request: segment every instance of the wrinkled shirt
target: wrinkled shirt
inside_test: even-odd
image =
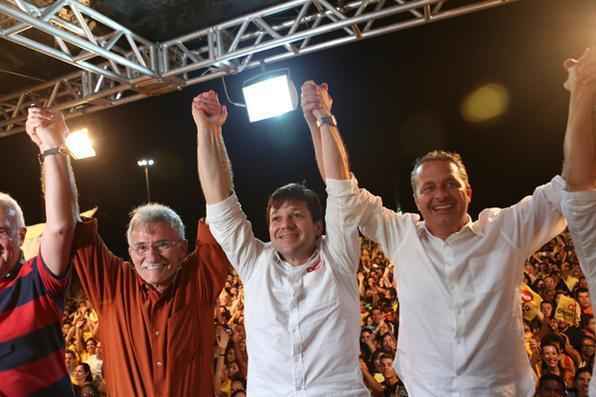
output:
[[[534,193],[513,206],[503,209],[489,209],[482,212],[477,222],[469,221],[461,230],[442,240],[432,235],[418,214],[397,213],[383,207],[381,199],[358,187],[356,179],[345,182],[339,192],[353,199],[345,203],[349,221],[360,224],[362,233],[367,237],[379,243],[383,251],[395,264],[395,277],[400,308],[399,335],[395,367],[411,396],[419,397],[533,397],[535,378],[522,342],[523,328],[519,286],[523,277],[523,264],[530,255],[564,229],[565,223],[560,210],[560,194],[564,181],[557,176],[549,183],[536,189]]]
[[[596,308],[596,191],[572,192],[563,191],[562,198],[562,209],[568,223],[568,226],[580,264],[582,270],[588,283],[592,305]],[[589,396],[596,396],[596,380],[594,377],[590,384]]]
[[[242,210],[235,194],[222,201],[207,207],[207,217],[212,233],[237,271],[244,285],[246,339],[248,356],[247,395],[262,397],[369,397],[370,393],[364,385],[359,364],[359,334],[360,330],[359,299],[356,277],[360,254],[360,245],[357,225],[346,221],[343,209],[348,194],[336,192],[328,201],[325,220],[327,235],[322,237],[317,250],[307,262],[300,266],[293,266],[285,262],[271,245],[255,238],[250,224]],[[339,182],[327,180],[327,189],[330,193]]]

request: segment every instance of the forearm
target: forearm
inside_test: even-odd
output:
[[[325,179],[331,179],[344,180],[349,179],[350,175],[347,151],[346,150],[343,141],[337,128],[328,124],[323,124],[320,129],[321,149],[321,153],[323,160],[323,168],[325,171]]]
[[[567,190],[572,191],[587,190],[596,186],[596,164],[595,149],[596,141],[594,134],[593,112],[594,102],[592,93],[579,87],[571,93],[570,99],[568,120],[566,133],[564,143],[564,157],[563,176],[567,183]]]
[[[41,250],[43,259],[50,270],[56,275],[62,274],[68,265],[72,241],[76,222],[78,218],[78,207],[76,187],[69,157],[58,154],[48,156],[44,159],[42,170],[43,187],[45,199],[46,223],[41,242]]]
[[[323,161],[323,157],[321,149],[321,132],[319,128],[314,124],[306,122],[310,131],[314,149],[317,166],[320,173],[322,179],[324,180],[326,179]]]
[[[229,197],[232,192],[232,184],[231,167],[221,133],[221,128],[215,131],[207,129],[197,128],[197,151],[199,179],[204,193],[207,204],[212,204],[220,202]]]

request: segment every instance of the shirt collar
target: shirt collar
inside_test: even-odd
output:
[[[299,269],[311,266],[314,262],[318,260],[320,256],[320,237],[313,253],[305,263],[301,265],[297,266],[292,265],[285,261],[281,256],[277,250],[274,250],[274,257],[277,263],[286,265],[292,268]]]
[[[466,231],[470,231],[474,234],[478,236],[482,236],[483,235],[482,231],[477,222],[473,222],[471,216],[466,213],[467,221],[460,230],[450,235],[449,238],[456,236],[461,235]],[[417,231],[418,235],[421,239],[425,239],[430,236],[434,236],[427,227],[425,221],[420,221],[417,226]]]
[[[21,257],[11,271],[8,272],[4,274],[0,280],[1,281],[7,281],[11,280],[15,278],[19,272],[23,264],[24,260],[23,256],[21,256]]]

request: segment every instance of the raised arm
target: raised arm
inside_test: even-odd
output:
[[[76,187],[69,157],[65,148],[65,138],[68,133],[68,129],[61,113],[39,108],[31,108],[29,111],[26,126],[27,133],[39,149],[43,159],[42,168],[42,178],[45,201],[46,223],[41,240],[41,256],[50,271],[55,275],[62,275],[68,267],[75,225],[78,218],[78,207]]]
[[[192,106],[192,113],[197,129],[197,159],[199,178],[207,204],[214,204],[222,201],[231,195],[233,187],[231,168],[222,135],[222,127],[226,120],[228,115],[226,106],[220,104],[217,94],[213,91],[209,91],[200,94],[194,98]]]
[[[564,85],[570,92],[569,110],[568,121],[564,145],[564,157],[563,176],[567,182],[567,190],[572,191],[588,190],[596,187],[596,143],[594,127],[594,97],[596,93],[596,49],[586,49],[579,59],[567,59],[564,64],[568,74],[568,78]]]
[[[301,98],[303,112],[311,133],[318,167],[323,179],[335,179],[342,180],[349,179],[350,173],[347,152],[331,111],[333,101],[328,91],[328,87],[326,83],[319,85],[312,81],[308,81],[303,84]]]

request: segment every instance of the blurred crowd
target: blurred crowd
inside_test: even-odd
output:
[[[524,339],[529,359],[542,387],[559,388],[569,396],[586,397],[591,376],[596,342],[596,326],[586,281],[580,269],[569,235],[564,232],[548,243],[526,261],[520,299],[524,321]],[[360,365],[364,380],[374,397],[407,397],[406,388],[393,368],[399,332],[399,307],[393,277],[395,264],[390,262],[375,243],[362,238],[362,250],[357,280],[361,302]],[[215,387],[219,397],[246,397],[247,358],[243,310],[243,287],[237,275],[229,274],[214,314],[216,329],[216,345],[214,361]],[[63,330],[66,342],[65,360],[78,396],[92,397],[104,395],[102,343],[96,336],[99,324],[98,316],[79,292],[66,301]]]

